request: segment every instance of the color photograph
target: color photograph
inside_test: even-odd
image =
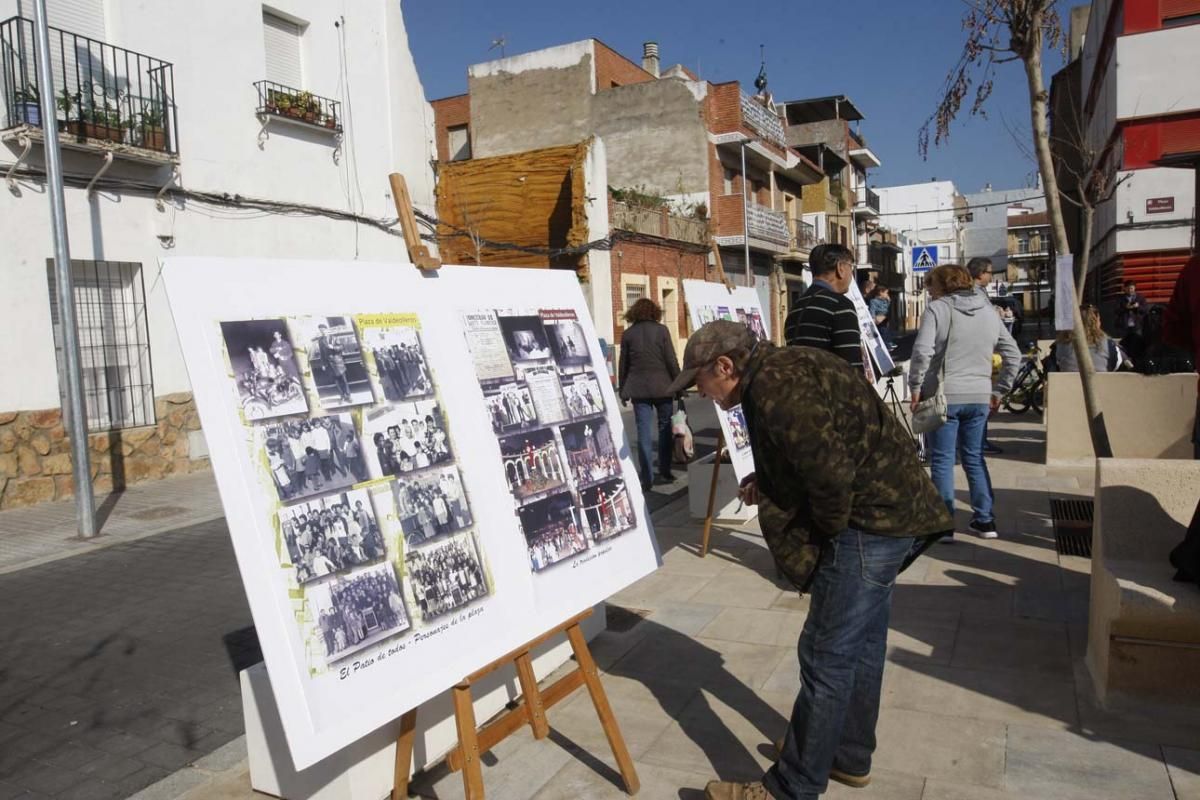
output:
[[[617,451],[614,445],[607,420],[601,418],[572,424],[559,428],[571,473],[577,488],[600,482],[620,474],[621,466]]]
[[[505,478],[510,490],[517,499],[521,501],[566,486],[567,473],[564,467],[557,442],[551,429],[543,429],[506,437],[499,440]]]
[[[518,516],[527,544],[531,567],[536,572],[543,570],[563,560],[588,549],[590,543],[578,523],[577,510],[570,492],[563,492],[526,505],[518,510]]]
[[[615,480],[585,489],[581,492],[582,512],[588,532],[596,540],[606,539],[632,529],[636,526],[636,517],[628,490],[624,482],[620,480]]]

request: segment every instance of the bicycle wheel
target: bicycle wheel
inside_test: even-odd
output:
[[[1022,414],[1030,408],[1032,404],[1029,392],[1024,388],[1019,388],[1011,391],[1004,399],[1002,404],[1005,409],[1011,413],[1016,414]]]

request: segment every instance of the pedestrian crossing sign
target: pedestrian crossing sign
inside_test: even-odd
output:
[[[917,247],[912,249],[913,273],[926,272],[937,266],[937,249],[934,245],[925,247]]]

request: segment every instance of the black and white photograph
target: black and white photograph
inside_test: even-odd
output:
[[[517,368],[518,376],[528,388],[538,420],[541,424],[546,425],[567,421],[569,414],[563,392],[563,387],[558,370],[551,364],[537,366],[525,365]]]
[[[737,450],[741,450],[750,447],[750,443],[749,436],[743,412],[741,406],[736,406],[727,412],[727,418],[733,445]]]
[[[529,387],[522,383],[505,383],[486,388],[484,392],[486,405],[493,432],[497,434],[502,434],[529,429],[539,424]]]
[[[567,475],[553,431],[549,428],[500,438],[499,441],[505,477],[510,490],[519,501],[566,486]]]
[[[589,533],[595,541],[605,539],[632,529],[637,525],[632,501],[625,483],[621,480],[613,480],[581,491],[583,517]]]
[[[379,390],[386,401],[397,402],[431,396],[434,392],[434,385],[417,329],[413,327],[394,326],[390,327],[365,327],[360,330],[363,346],[372,353]]]
[[[335,409],[375,402],[367,370],[351,317],[346,316],[298,318],[294,320],[305,344],[312,381],[323,409]]]
[[[577,488],[600,482],[620,474],[621,465],[610,431],[608,421],[602,417],[592,420],[561,426],[560,431],[570,470]]]
[[[335,662],[411,627],[393,567],[389,562],[342,576],[321,585],[312,594],[316,608],[317,631],[329,663]]]
[[[578,512],[570,492],[561,492],[518,509],[518,516],[527,544],[532,569],[537,573],[562,560],[588,549],[590,545],[587,537],[581,528],[577,516]]]
[[[587,373],[561,376],[562,391],[565,402],[572,418],[577,419],[602,414],[605,409],[600,384],[594,373]]]
[[[298,582],[302,584],[383,558],[387,553],[367,490],[359,489],[325,496],[280,509],[278,519],[281,533]]]
[[[285,319],[264,319],[220,322],[221,330],[244,416],[247,420],[258,420],[305,413],[309,410],[302,386],[299,367]]]
[[[587,364],[591,359],[583,329],[573,311],[556,312],[547,311],[542,314],[544,322],[544,328],[556,363],[562,366]]]
[[[365,414],[363,425],[363,441],[367,456],[368,472],[375,478],[401,475],[449,463],[453,460],[448,432],[441,407],[435,399],[411,403],[403,403],[370,411]]]
[[[535,315],[525,315],[523,316],[499,316],[498,319],[505,345],[510,358],[514,363],[534,361],[549,361],[552,355],[540,317]]]
[[[423,620],[427,622],[488,595],[488,587],[484,569],[474,537],[467,534],[427,548],[411,551],[406,559],[407,573],[415,604]]]
[[[322,417],[285,419],[274,421],[257,429],[279,499],[285,503],[345,488],[368,478],[362,449],[353,421],[348,413]]]
[[[440,536],[465,530],[472,525],[472,516],[457,467],[448,467],[407,476],[402,476],[392,483],[392,492],[405,541],[410,547],[423,544]]]

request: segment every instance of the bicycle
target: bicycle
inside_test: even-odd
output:
[[[1010,390],[1001,400],[1005,409],[1014,414],[1021,414],[1032,408],[1037,414],[1043,411],[1044,394],[1047,377],[1036,342],[1032,342],[1023,357],[1023,362]]]

